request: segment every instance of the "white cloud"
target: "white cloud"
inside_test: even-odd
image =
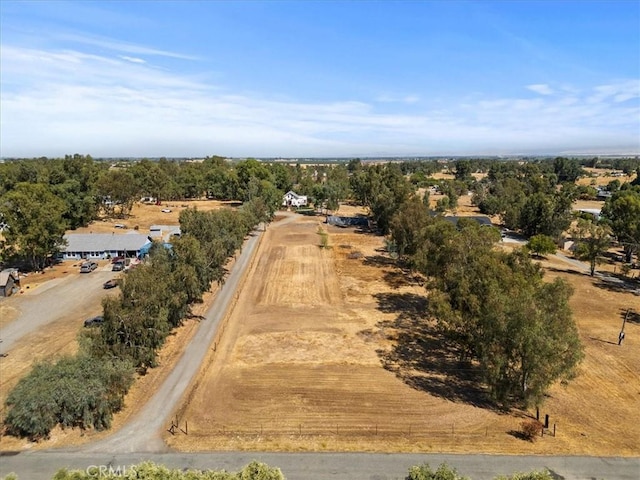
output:
[[[177,52],[167,51],[119,41],[103,37],[76,34],[70,33],[62,33],[55,36],[63,41],[69,41],[81,45],[89,45],[120,52],[142,55],[156,56],[173,58],[185,60],[197,60],[198,57]]]
[[[138,63],[142,64],[147,63],[145,60],[140,58],[121,55],[118,57],[122,59],[134,63]]]
[[[638,135],[640,106],[620,99],[637,97],[636,81],[624,81],[580,90],[564,87],[555,94],[533,98],[477,98],[473,101],[451,100],[447,107],[420,113],[413,104],[410,113],[387,113],[380,110],[379,105],[353,101],[315,102],[274,100],[264,96],[240,93],[209,83],[207,79],[164,70],[125,55],[116,58],[73,51],[44,51],[3,45],[0,134],[3,138],[0,156],[57,156],[72,152],[89,153],[94,156],[196,156],[216,153],[233,156],[363,156],[379,154],[410,155],[441,154],[540,153],[595,148],[640,150]],[[390,97],[401,103],[411,103],[419,98],[413,95]]]
[[[373,99],[377,102],[384,103],[395,103],[414,104],[420,102],[420,97],[417,95],[395,95],[383,94],[378,96]]]
[[[552,95],[554,92],[549,85],[545,84],[530,84],[532,85],[527,85],[526,88],[532,91],[541,95]]]

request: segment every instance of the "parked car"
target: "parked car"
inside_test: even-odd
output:
[[[111,279],[109,280],[103,284],[103,288],[105,289],[109,289],[117,287],[119,284],[119,280],[117,279]]]
[[[83,263],[82,262],[80,269],[80,273],[89,273],[95,270],[98,266],[98,264],[94,261],[88,261]]]
[[[113,263],[112,267],[112,271],[121,271],[124,269],[124,265],[125,266],[123,261],[119,262]]]
[[[104,322],[104,320],[103,316],[95,316],[84,321],[84,327],[90,327],[98,325]]]

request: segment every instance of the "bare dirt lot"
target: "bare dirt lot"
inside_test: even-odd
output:
[[[183,406],[181,421],[188,422],[188,434],[165,435],[168,446],[187,451],[218,449],[488,452],[620,455],[639,455],[640,425],[636,420],[640,397],[639,317],[627,323],[625,344],[616,345],[624,309],[631,307],[640,312],[640,296],[599,286],[598,281],[571,271],[561,261],[548,262],[549,277],[563,276],[577,288],[572,303],[587,354],[578,378],[567,386],[555,385],[542,410],[556,426],[556,436],[546,436],[533,444],[517,438],[516,432],[528,412],[501,413],[479,400],[478,389],[450,360],[433,335],[418,343],[413,336],[418,330],[429,333],[429,325],[419,320],[426,301],[426,290],[394,265],[383,251],[382,237],[324,225],[319,217],[303,217],[284,227],[269,226],[252,270],[216,352],[201,373],[197,386]],[[327,231],[330,249],[321,249],[319,230]]]

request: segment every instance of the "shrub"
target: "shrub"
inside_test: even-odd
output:
[[[554,478],[549,471],[546,470],[542,471],[535,471],[524,473],[516,473],[510,476],[499,476],[494,480],[553,480]]]
[[[56,363],[41,363],[36,365],[29,374],[20,381],[8,396],[5,403],[9,409],[5,422],[8,433],[34,440],[46,438],[58,422],[64,427],[94,428],[98,430],[109,428],[113,414],[122,408],[124,395],[133,381],[132,370],[130,364],[120,361],[102,360],[85,356],[63,357]]]
[[[409,474],[404,480],[467,480],[469,479],[458,474],[455,468],[450,467],[444,463],[440,465],[436,471],[432,470],[428,463],[418,466],[414,466],[409,469]]]
[[[254,461],[235,474],[224,471],[214,471],[208,470],[202,471],[169,469],[163,465],[158,465],[151,462],[145,462],[138,465],[132,465],[125,468],[112,468],[98,474],[100,479],[107,480],[132,479],[165,480],[169,479],[174,480],[286,480],[279,468],[271,468],[265,464]],[[86,470],[71,470],[61,469],[54,475],[54,480],[87,480],[97,478],[98,471]]]
[[[532,442],[541,434],[543,427],[542,423],[536,420],[532,420],[528,421],[521,422],[521,432],[524,438]]]

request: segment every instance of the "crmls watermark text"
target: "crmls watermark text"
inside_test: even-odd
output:
[[[94,478],[119,477],[123,477],[128,474],[129,475],[135,474],[136,469],[136,465],[91,465],[86,468],[86,473],[89,477]]]

